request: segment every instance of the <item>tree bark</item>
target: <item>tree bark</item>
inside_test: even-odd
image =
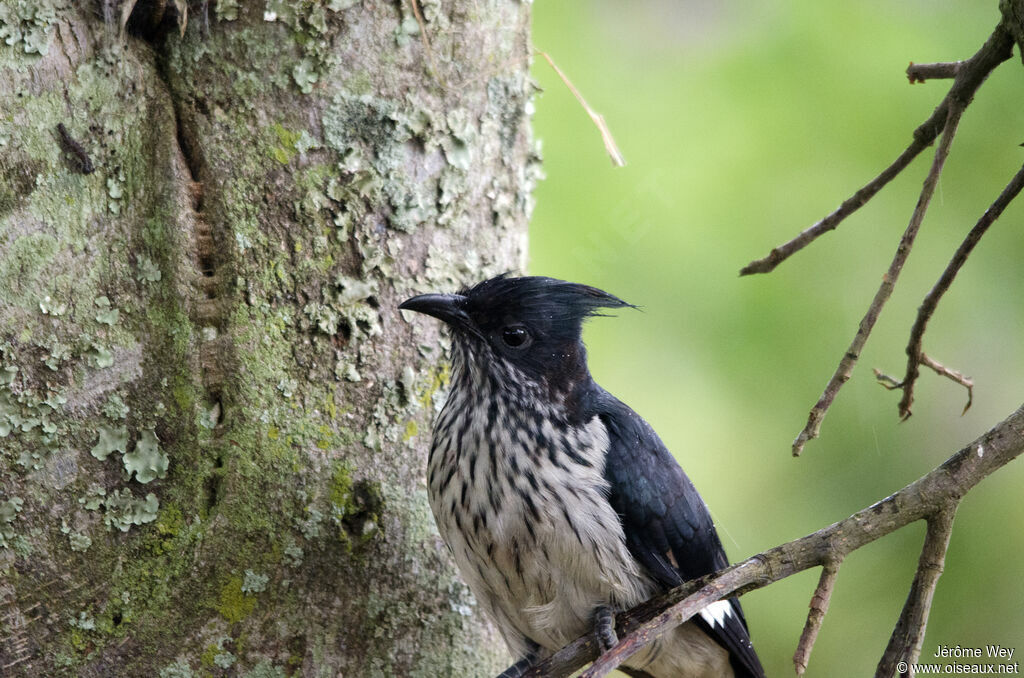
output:
[[[529,128],[528,5],[516,2],[331,2],[205,3],[139,3],[120,31],[121,6],[46,0],[0,6],[0,317],[0,674],[12,676],[488,675],[508,660],[453,568],[427,509],[423,477],[431,419],[443,396],[448,374],[436,327],[405,322],[394,307],[414,291],[450,290],[485,275],[523,267],[526,225],[538,163]]]

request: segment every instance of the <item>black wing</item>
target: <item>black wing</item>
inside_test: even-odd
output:
[[[606,425],[610,441],[604,474],[610,485],[609,500],[622,521],[628,549],[653,577],[667,589],[728,566],[728,560],[707,508],[694,486],[648,423],[627,406],[602,390],[595,399],[596,413]],[[708,609],[693,619],[707,634],[728,650],[737,678],[763,678],[764,672],[750,641],[744,615],[738,599],[730,599],[727,607],[717,606],[715,616]]]

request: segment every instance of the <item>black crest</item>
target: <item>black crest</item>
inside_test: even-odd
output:
[[[602,315],[599,311],[606,308],[635,307],[615,296],[594,287],[541,276],[513,277],[504,274],[484,281],[460,292],[467,300],[466,309],[471,315],[488,316],[499,314],[516,316],[520,321],[540,326],[569,324],[578,326],[581,321],[590,316]]]
[[[512,277],[500,275],[463,290],[458,295],[432,294],[417,296],[402,303],[399,308],[425,313],[446,321],[454,330],[458,341],[485,341],[495,354],[513,364],[525,373],[556,388],[562,388],[588,374],[581,337],[582,322],[589,317],[599,315],[604,308],[634,307],[617,297],[594,287],[545,277]]]

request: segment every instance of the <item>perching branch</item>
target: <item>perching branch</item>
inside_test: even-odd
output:
[[[961,116],[979,87],[996,67],[1011,56],[1013,39],[1005,24],[1000,23],[980,50],[968,60],[951,64],[911,65],[907,72],[912,81],[940,77],[953,77],[953,83],[948,93],[929,119],[915,131],[912,143],[890,167],[847,200],[834,212],[790,241],[774,249],[764,258],[750,263],[741,270],[741,275],[771,271],[780,263],[824,233],[835,228],[841,221],[861,207],[908,165],[911,160],[941,132],[942,136],[916,206],[887,271],[851,343],[815,405],[811,408],[806,425],[793,442],[792,455],[799,456],[808,441],[819,436],[822,421],[842,386],[848,381],[883,307],[891,295],[903,266],[910,253],[945,163]],[[907,377],[901,384],[892,380],[892,387],[904,388],[904,398],[900,405],[901,416],[908,416],[911,398],[911,389],[924,353],[912,334]],[[974,245],[965,240],[966,256]],[[919,315],[919,320],[926,322],[934,308],[925,316]],[[947,370],[947,377],[956,372]]]
[[[930,524],[917,571],[906,606],[889,645],[899,657],[917,657],[931,599],[941,568],[953,515],[960,500],[982,480],[1024,452],[1024,404],[1017,411],[935,469],[894,494],[820,531],[765,551],[707,577],[691,581],[616,617],[620,642],[599,658],[594,640],[582,636],[553,656],[535,665],[523,676],[561,678],[596,660],[582,677],[597,678],[609,673],[649,643],[692,617],[707,605],[718,600],[746,593],[810,568],[840,562],[847,554],[922,518]],[[889,677],[881,663],[878,676]]]

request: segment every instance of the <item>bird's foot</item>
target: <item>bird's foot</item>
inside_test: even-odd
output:
[[[527,639],[530,645],[530,648],[527,654],[497,676],[497,678],[519,678],[527,672],[538,659],[539,646],[531,640]]]
[[[594,630],[595,636],[602,653],[606,652],[616,645],[618,641],[617,635],[615,629],[615,618],[611,608],[608,606],[600,606],[595,611],[595,625]]]
[[[532,664],[531,658],[528,657],[521,659],[498,675],[497,678],[519,678],[529,669]]]

